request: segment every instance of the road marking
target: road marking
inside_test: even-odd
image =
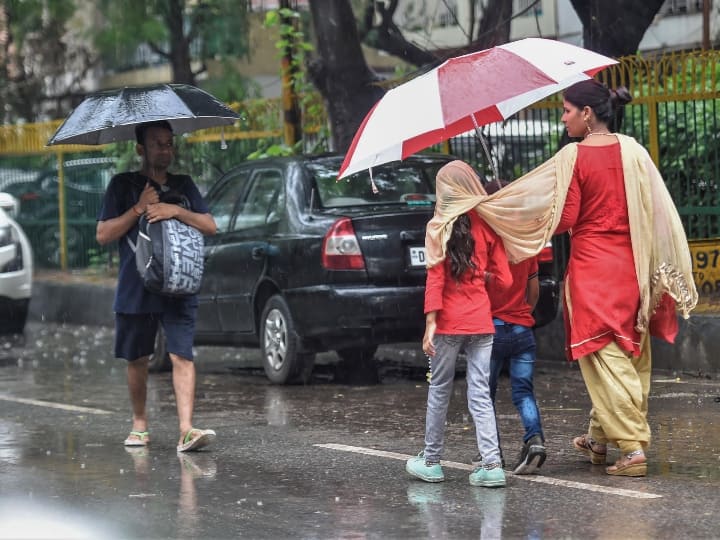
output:
[[[536,475],[514,475],[510,474],[514,478],[522,480],[595,492],[604,494],[608,494],[640,499],[653,499],[662,498],[662,495],[632,490],[590,484]],[[316,447],[355,453],[400,460],[404,461],[415,456],[367,448],[329,443],[327,444],[315,444]],[[462,463],[442,460],[443,467],[469,471],[474,470],[474,466]]]
[[[0,400],[32,405],[58,409],[76,412],[81,412],[93,414],[112,414],[112,412],[100,409],[85,407],[71,405],[38,400],[23,398],[0,395]]]

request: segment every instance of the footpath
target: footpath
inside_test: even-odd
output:
[[[36,272],[33,284],[33,295],[30,306],[30,319],[36,321],[104,326],[114,326],[114,316],[112,306],[116,281],[113,277],[83,273],[43,271]],[[653,369],[674,371],[679,374],[720,379],[720,314],[699,313],[693,314],[689,320],[680,320],[680,331],[673,346],[653,339]],[[564,362],[564,330],[561,314],[553,322],[542,328],[536,330],[538,357],[548,361]]]

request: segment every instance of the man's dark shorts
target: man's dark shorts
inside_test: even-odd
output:
[[[130,314],[116,313],[115,352],[115,358],[123,358],[130,361],[150,355],[154,352],[156,335],[158,328],[158,324],[162,324],[166,341],[166,351],[188,360],[193,360],[193,352],[192,348],[195,324],[196,307],[184,305],[182,309],[172,310],[167,310],[163,313],[139,314]]]

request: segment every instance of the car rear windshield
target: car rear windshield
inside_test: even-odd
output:
[[[394,163],[373,168],[372,177],[378,192],[374,194],[369,172],[360,172],[338,181],[337,177],[341,162],[332,160],[313,161],[306,164],[307,168],[314,177],[321,205],[325,208],[386,204],[395,204],[409,206],[417,205],[430,206],[435,202],[434,185],[437,172],[447,161],[434,159],[421,160],[417,159]]]

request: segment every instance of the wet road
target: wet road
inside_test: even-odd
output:
[[[589,404],[577,369],[569,364],[539,363],[536,384],[547,440],[548,459],[539,476],[508,477],[508,488],[491,490],[468,485],[469,459],[475,454],[473,430],[465,403],[465,382],[457,378],[448,419],[444,484],[425,484],[407,477],[403,461],[422,448],[426,391],[422,358],[418,350],[380,349],[381,384],[363,386],[338,383],[333,365],[319,365],[312,385],[301,387],[269,386],[260,369],[256,351],[199,347],[195,425],[217,430],[217,443],[202,453],[176,455],[177,426],[170,374],[152,375],[149,386],[150,448],[130,451],[121,445],[130,427],[124,363],[111,358],[111,329],[31,324],[23,341],[0,339],[0,538],[593,538],[720,538],[720,381],[665,373],[654,374],[649,413],[654,436],[647,479],[612,478],[571,449],[570,438],[583,432]],[[510,399],[507,381],[503,380],[497,397],[503,452],[511,463],[519,450],[522,431]]]

